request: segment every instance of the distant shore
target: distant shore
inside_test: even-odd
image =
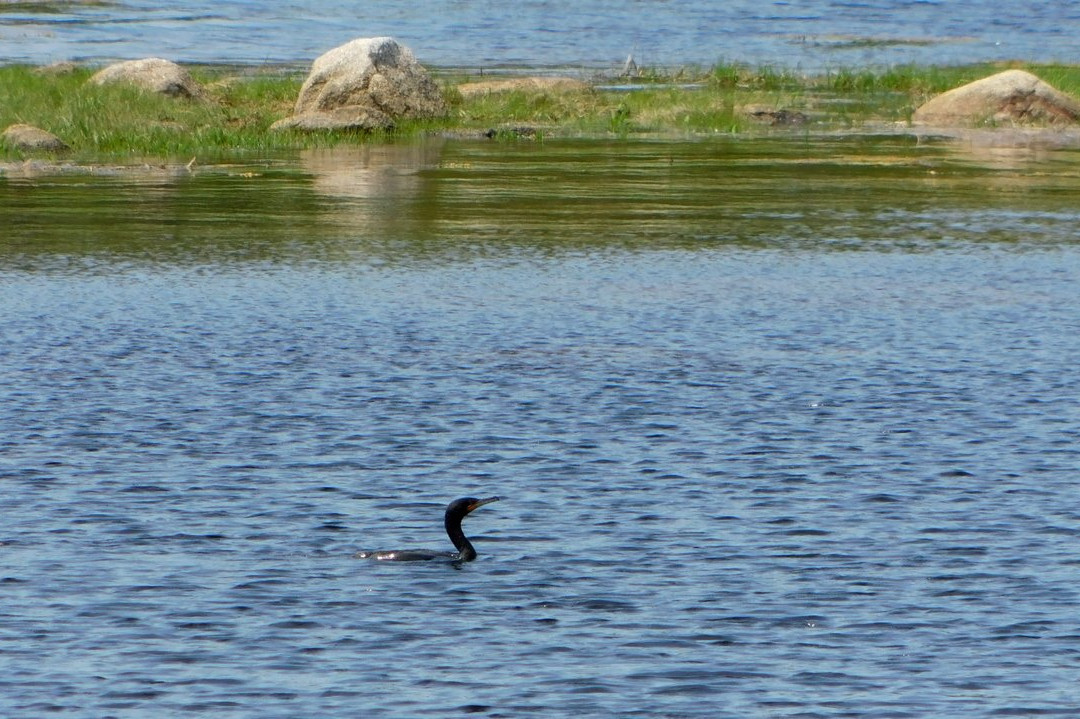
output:
[[[68,164],[106,163],[120,166],[150,162],[214,164],[269,158],[292,150],[346,143],[399,140],[431,134],[512,142],[532,142],[555,138],[705,137],[719,135],[797,134],[906,127],[915,108],[932,96],[1012,66],[1029,70],[1064,91],[1080,96],[1080,66],[1021,63],[997,63],[946,67],[899,66],[883,70],[848,69],[812,74],[770,67],[755,68],[732,64],[701,68],[663,69],[635,68],[623,75],[569,78],[567,82],[517,82],[514,75],[471,74],[460,70],[434,70],[450,109],[445,118],[402,122],[389,131],[365,134],[333,132],[270,132],[270,126],[290,113],[305,75],[299,69],[196,65],[188,68],[206,90],[206,97],[196,100],[167,97],[127,87],[89,85],[87,81],[97,68],[72,65],[50,67],[0,66],[0,130],[20,122],[54,133],[70,148],[61,155]],[[55,161],[57,153],[22,150],[0,143],[0,162]],[[477,90],[477,82],[497,82]]]

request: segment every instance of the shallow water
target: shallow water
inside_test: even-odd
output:
[[[7,509],[0,533],[0,709],[4,716],[431,717],[905,717],[1074,716],[1077,709],[1080,414],[1077,206],[1080,165],[1075,150],[985,149],[888,137],[854,139],[509,144],[445,141],[312,152],[271,164],[135,176],[0,176],[0,427],[0,474]],[[351,558],[358,548],[443,547],[441,507],[454,496],[504,496],[465,521],[481,557],[465,566],[370,563]]]
[[[24,4],[8,12],[0,2],[0,62],[44,62],[161,56],[181,62],[306,63],[331,48],[356,37],[391,35],[415,49],[422,62],[452,67],[543,66],[620,69],[629,53],[642,65],[665,66],[733,61],[814,69],[899,63],[950,64],[989,60],[1076,61],[1080,56],[1080,3],[1076,0],[1027,0],[1021,3],[986,3],[979,0],[919,1],[898,0],[770,2],[739,0],[713,2],[525,0],[509,5],[491,0],[448,0],[422,3],[394,1],[363,4],[338,0],[263,3],[250,0],[198,0],[180,4],[131,0],[97,6],[39,3],[48,10],[35,12]]]

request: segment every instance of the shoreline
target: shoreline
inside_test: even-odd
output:
[[[368,132],[270,131],[271,124],[290,114],[306,70],[297,66],[185,65],[207,92],[200,100],[166,97],[124,86],[92,86],[87,81],[97,67],[68,64],[53,66],[0,65],[0,129],[23,122],[55,134],[71,149],[58,152],[18,150],[0,140],[0,173],[7,174],[31,167],[90,172],[96,167],[124,168],[226,165],[269,159],[300,150],[346,144],[394,142],[434,135],[454,139],[502,142],[540,142],[550,139],[691,139],[721,136],[803,138],[891,134],[990,143],[1080,147],[1080,127],[993,126],[935,128],[913,125],[911,115],[922,102],[949,89],[1008,68],[1028,69],[1067,93],[1080,94],[1080,65],[1012,62],[942,67],[903,66],[878,70],[843,69],[820,74],[728,64],[704,68],[637,68],[626,74],[588,73],[575,77],[546,68],[473,72],[460,68],[428,68],[447,100],[450,112],[440,119],[399,122],[392,130]],[[528,78],[566,78],[566,83],[529,84]],[[475,91],[478,82],[495,89]]]

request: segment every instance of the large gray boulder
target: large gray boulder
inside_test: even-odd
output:
[[[25,124],[13,124],[6,128],[0,135],[5,144],[16,149],[27,151],[36,151],[57,152],[69,149],[67,144],[55,135],[37,127]]]
[[[914,123],[946,126],[979,124],[988,122],[1011,124],[1052,124],[1056,125],[1074,123],[1080,118],[1080,101],[1059,91],[1032,74],[1021,70],[1008,70],[954,89],[937,96],[918,108],[912,118]]]
[[[430,118],[445,115],[447,109],[441,90],[418,62],[412,52],[389,37],[357,39],[327,52],[314,61],[309,75],[302,86],[292,117],[275,123],[272,129],[291,128],[310,130],[320,129],[371,130],[390,128],[398,118]]]
[[[204,96],[204,91],[191,77],[185,69],[173,62],[159,58],[146,58],[117,63],[104,68],[91,77],[88,82],[99,85],[114,83],[125,83],[134,85],[149,91],[175,97],[200,98]]]

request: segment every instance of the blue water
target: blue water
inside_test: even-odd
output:
[[[0,484],[0,713],[5,717],[607,717],[772,719],[1077,716],[1080,711],[1080,482],[1079,161],[1071,151],[953,149],[894,138],[869,141],[447,143],[313,151],[280,165],[127,176],[0,175]],[[440,526],[442,506],[454,496],[504,496],[465,521],[481,556],[468,566],[377,564],[352,558],[357,549],[450,548]]]
[[[71,5],[64,12],[0,12],[0,62],[44,62],[163,56],[177,61],[251,63],[306,63],[324,51],[356,37],[391,35],[413,48],[424,63],[453,67],[546,66],[600,69],[620,67],[631,52],[641,65],[709,64],[721,60],[811,68],[914,62],[943,64],[987,60],[1080,61],[1080,3],[1075,0],[1029,0],[1013,3],[987,3],[980,0],[897,0],[774,2],[739,0],[716,2],[523,0],[509,4],[492,0],[357,3],[340,0],[268,3],[233,0],[162,3],[134,0],[99,7]]]

